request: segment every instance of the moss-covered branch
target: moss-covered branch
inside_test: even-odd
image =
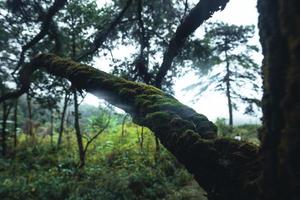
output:
[[[36,57],[20,71],[20,79],[22,83],[22,91],[15,93],[15,97],[28,89],[30,82],[29,78],[33,72],[39,68],[43,68],[50,74],[68,79],[78,89],[83,89],[93,94],[130,113],[136,123],[150,128],[156,135],[164,146],[193,174],[198,182],[208,193],[212,199],[252,199],[258,193],[254,182],[260,171],[260,164],[256,161],[257,155],[257,147],[246,143],[227,139],[216,139],[216,134],[217,130],[214,124],[208,120],[205,116],[197,113],[192,109],[182,104],[171,96],[154,87],[140,83],[131,82],[114,76],[88,66],[80,64],[70,60],[61,58],[51,54],[41,54]],[[7,98],[1,97],[0,102]]]

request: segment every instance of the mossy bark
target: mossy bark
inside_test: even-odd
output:
[[[244,142],[227,139],[216,139],[217,135],[217,127],[203,115],[197,113],[192,109],[182,104],[171,96],[154,87],[140,83],[131,82],[114,76],[85,65],[79,64],[67,59],[63,59],[51,54],[42,54],[34,58],[20,72],[20,79],[23,84],[21,90],[25,91],[29,86],[31,74],[38,68],[44,68],[50,74],[66,78],[72,82],[73,87],[79,90],[83,89],[105,100],[129,113],[137,124],[150,128],[160,140],[163,145],[192,173],[197,181],[208,193],[210,199],[229,199],[233,200],[242,199],[253,199],[257,192],[255,181],[259,174],[260,170],[260,164],[257,160],[257,147]],[[18,95],[23,92],[17,92]],[[7,95],[11,97],[15,95]],[[6,98],[3,97],[0,101]]]
[[[262,134],[262,146],[261,153],[264,165],[264,170],[262,182],[262,191],[260,199],[291,199],[293,200],[300,199],[300,163],[299,161],[300,145],[300,72],[300,0],[258,0],[258,7],[260,14],[259,22],[260,34],[264,57],[263,68],[264,86],[263,109],[264,119],[263,117],[264,127]]]

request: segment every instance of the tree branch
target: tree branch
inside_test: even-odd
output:
[[[257,161],[257,147],[244,142],[227,139],[216,139],[216,126],[203,115],[197,113],[192,109],[182,104],[170,95],[164,93],[160,90],[154,87],[140,83],[135,83],[106,73],[86,65],[80,64],[67,59],[62,59],[52,54],[41,54],[36,57],[21,70],[20,78],[23,91],[19,91],[15,95],[9,94],[8,97],[16,96],[25,92],[24,89],[29,88],[30,80],[29,78],[36,69],[43,68],[50,74],[68,79],[78,89],[83,89],[99,97],[124,110],[132,116],[134,122],[140,125],[150,128],[160,140],[163,145],[192,173],[197,181],[208,193],[210,198],[217,199],[247,200],[254,199],[257,194],[256,180],[260,174],[260,162]],[[0,98],[0,103],[7,98],[7,95]]]
[[[174,37],[170,40],[169,45],[163,56],[163,61],[159,70],[156,76],[155,82],[155,86],[161,88],[162,82],[168,71],[171,67],[173,60],[177,55],[179,51],[183,46],[186,40],[203,22],[211,17],[214,12],[224,9],[229,0],[201,0],[190,12],[179,26],[176,31]]]
[[[149,73],[148,68],[148,63],[149,65],[148,59],[145,58],[145,52],[144,52],[146,47],[149,45],[146,36],[146,31],[144,26],[144,22],[142,18],[142,13],[143,9],[142,0],[138,0],[137,11],[137,17],[139,28],[139,32],[140,42],[139,40],[140,46],[140,53],[136,60],[135,61],[135,65],[137,73],[143,80],[146,84],[149,84],[152,78],[152,75]],[[149,53],[148,51],[146,54],[148,55]]]
[[[33,38],[27,43],[23,46],[22,45],[22,50],[20,54],[19,60],[17,64],[17,66],[13,73],[14,75],[18,69],[23,65],[25,58],[25,54],[27,50],[28,50],[36,44],[42,39],[44,38],[44,37],[48,32],[52,19],[52,18],[67,2],[67,0],[55,0],[55,1],[46,14],[41,26],[40,32]]]
[[[109,35],[121,21],[121,20],[128,9],[131,5],[133,0],[128,0],[125,6],[118,15],[111,23],[108,27],[107,29],[98,31],[96,34],[95,39],[93,43],[91,48],[85,52],[84,52],[75,59],[77,61],[83,60],[84,59],[88,56],[96,52],[103,44]]]

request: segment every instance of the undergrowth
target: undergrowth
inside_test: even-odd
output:
[[[192,176],[176,160],[168,151],[161,147],[160,153],[155,153],[155,146],[154,138],[150,132],[145,129],[144,134],[143,147],[139,139],[141,128],[129,123],[126,127],[125,135],[121,136],[121,127],[105,132],[93,143],[88,152],[86,166],[80,170],[78,167],[78,161],[76,141],[73,133],[69,131],[64,133],[64,141],[62,146],[58,149],[55,145],[51,145],[49,137],[44,138],[37,136],[34,138],[30,138],[23,135],[19,137],[19,144],[11,158],[0,159],[0,199],[5,200],[17,200],[21,199],[25,200],[29,199],[44,200],[64,199],[71,200],[126,200],[155,199],[176,200],[205,199],[203,190],[195,183]]]

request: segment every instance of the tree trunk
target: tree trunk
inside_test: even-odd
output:
[[[121,136],[124,137],[125,133],[125,125],[127,117],[127,113],[123,118],[122,125]]]
[[[7,106],[6,102],[3,102],[3,105],[2,110],[3,108],[2,115],[2,131],[1,129],[2,135],[1,134],[2,138],[2,156],[5,157],[6,155],[6,150],[7,152],[6,145],[6,125],[7,117],[6,119]]]
[[[57,146],[59,148],[61,144],[62,140],[62,137],[64,129],[64,125],[66,112],[68,104],[69,97],[68,97],[69,95],[67,91],[65,92],[64,103],[61,116],[60,125],[59,133],[58,137]]]
[[[17,135],[18,119],[18,115],[17,117],[18,111],[18,100],[17,98],[15,102],[14,113],[13,119],[14,123],[14,137],[13,135],[14,141],[14,149],[16,149],[17,145]]]
[[[233,124],[233,114],[232,103],[230,91],[230,81],[228,80],[229,78],[229,74],[225,75],[227,76],[226,79],[226,94],[228,106],[229,125],[232,130]]]
[[[3,157],[7,155],[7,131],[6,133],[7,126],[7,122],[10,112],[10,111],[12,107],[12,105],[8,104],[5,102],[3,102],[2,121],[2,131],[1,129],[2,135],[2,153]]]
[[[158,156],[160,151],[160,145],[159,138],[158,137],[154,135],[155,137],[155,152],[156,156]]]
[[[78,146],[78,150],[80,161],[79,167],[84,167],[85,163],[85,156],[83,144],[82,137],[80,129],[79,118],[78,104],[77,93],[75,89],[73,93],[74,95],[74,122],[75,132]]]
[[[258,8],[260,15],[259,20],[260,36],[263,49],[264,58],[263,65],[263,82],[264,86],[263,107],[263,130],[261,134],[262,142],[262,147],[261,152],[264,170],[261,184],[262,192],[259,199],[266,200],[276,199],[283,200],[287,199],[292,200],[300,199],[300,175],[299,171],[300,167],[299,161],[300,143],[300,114],[300,83],[300,11],[300,4],[298,0],[258,0]]]
[[[81,168],[84,167],[85,163],[85,153],[83,143],[82,136],[80,128],[79,117],[79,106],[77,92],[75,87],[73,91],[74,105],[74,123],[76,138],[77,138],[78,150],[80,161],[79,167]],[[74,59],[76,58],[76,34],[74,29],[73,28],[71,31],[71,44],[72,42],[71,51],[71,58]],[[72,27],[74,28],[75,26],[74,16],[71,15],[71,19]]]
[[[49,141],[51,141],[51,145],[53,148],[53,137],[54,125],[54,121],[53,110],[51,107],[50,112],[50,116],[51,114],[50,119],[50,136],[51,140]]]
[[[27,135],[28,133],[30,136],[34,136],[33,134],[33,132],[32,121],[33,123],[32,118],[32,113],[31,102],[31,98],[27,92],[26,98],[28,111],[28,118],[29,124],[28,122],[29,127]]]
[[[141,133],[140,142],[140,147],[141,151],[143,151],[144,137],[144,128],[142,125],[141,129]]]
[[[229,120],[230,132],[232,132],[233,124],[233,107],[231,98],[231,94],[230,89],[231,89],[230,80],[231,71],[230,70],[230,66],[228,58],[227,51],[225,51],[226,67],[226,74],[225,78],[226,88],[226,94],[228,105],[229,116]]]

